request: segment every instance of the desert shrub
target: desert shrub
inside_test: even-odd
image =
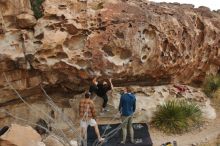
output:
[[[190,131],[190,129],[195,127],[201,124],[202,122],[202,113],[199,107],[194,103],[189,102],[184,100],[171,100],[166,102],[162,105],[160,105],[154,115],[152,123],[156,127],[160,130],[164,131],[165,133],[169,133],[176,134],[183,133],[189,131]]]
[[[203,85],[203,90],[205,94],[209,97],[213,97],[213,96],[218,89],[220,89],[220,75],[215,75],[217,76],[211,75],[210,75],[206,77],[204,82]]]
[[[42,2],[43,4],[44,0],[30,0],[31,2],[32,9],[36,18],[38,19],[42,17],[43,15]]]

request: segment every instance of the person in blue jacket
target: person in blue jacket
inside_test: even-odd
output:
[[[134,131],[132,125],[133,115],[135,111],[136,107],[136,98],[135,96],[131,91],[129,87],[126,87],[121,95],[119,107],[119,111],[120,111],[123,124],[122,130],[123,138],[121,142],[123,144],[125,144],[127,135],[127,129],[129,129],[131,139],[131,143],[135,143],[134,140]]]

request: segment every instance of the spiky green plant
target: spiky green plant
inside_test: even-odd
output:
[[[202,113],[199,107],[194,103],[189,102],[184,100],[171,100],[166,102],[162,105],[160,105],[155,113],[154,117],[152,122],[154,126],[163,131],[166,133],[170,133],[174,134],[183,133],[188,131],[192,128],[197,126],[197,125],[201,124],[202,120]]]
[[[215,75],[217,76],[211,75],[210,75],[206,77],[203,84],[203,90],[204,92],[207,96],[212,98],[215,93],[219,88],[220,90],[220,75]]]
[[[43,16],[42,7],[42,3],[45,1],[43,0],[30,0],[31,2],[32,9],[36,18],[38,19],[42,17]]]

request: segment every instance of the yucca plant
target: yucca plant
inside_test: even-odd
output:
[[[178,134],[181,133],[189,131],[191,127],[192,128],[195,127],[201,123],[202,119],[202,113],[200,109],[195,103],[191,103],[184,100],[171,100],[166,102],[162,105],[160,105],[155,113],[154,117],[152,122],[154,126],[163,131],[166,133]]]
[[[207,96],[212,98],[215,93],[220,87],[220,75],[215,75],[217,76],[211,75],[210,75],[206,77],[204,82],[203,85],[203,90],[204,92]]]

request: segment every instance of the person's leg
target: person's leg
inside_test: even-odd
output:
[[[130,134],[132,144],[133,142],[134,144],[134,132],[132,124],[133,122],[133,116],[131,116],[128,120],[128,126]]]
[[[81,120],[80,123],[80,137],[81,135],[82,139],[80,139],[80,145],[85,146],[87,145],[87,132],[88,122],[86,121]]]
[[[99,128],[98,130],[98,125],[94,119],[91,119],[89,122],[90,126],[94,127],[95,131],[96,134],[99,141],[103,141],[104,140],[100,135]]]
[[[82,138],[80,140],[80,145],[85,146],[87,145],[87,129],[85,127],[81,127],[81,136]]]
[[[106,95],[105,95],[101,98],[103,98],[103,106],[102,106],[104,110],[106,108],[108,100],[108,96]]]
[[[123,124],[122,129],[122,133],[123,137],[121,143],[125,144],[127,135],[127,130],[128,120],[126,116],[122,116],[122,120]]]
[[[82,138],[84,139],[88,136],[86,136],[87,132],[86,134],[87,127],[88,125],[86,121],[82,121],[81,119],[80,124],[80,130]]]

